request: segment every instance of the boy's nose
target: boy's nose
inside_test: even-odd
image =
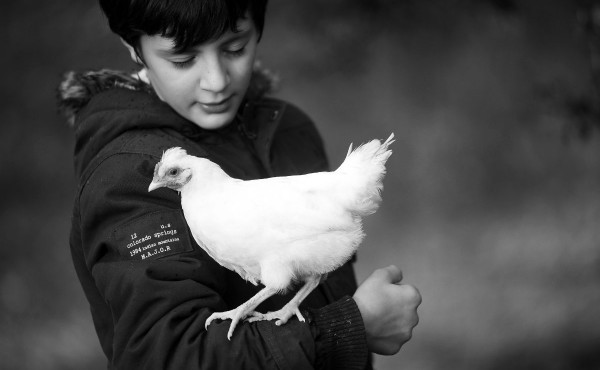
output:
[[[222,60],[218,57],[206,58],[204,65],[202,67],[202,73],[200,79],[200,88],[204,90],[217,93],[223,91],[228,85],[230,81],[229,75],[227,69]]]

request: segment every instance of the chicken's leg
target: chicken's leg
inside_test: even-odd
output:
[[[207,328],[213,320],[218,319],[223,320],[228,319],[232,320],[227,336],[230,341],[233,332],[239,321],[243,319],[253,312],[259,304],[268,298],[277,293],[276,289],[265,287],[247,301],[236,308],[232,310],[223,312],[216,312],[209,316],[205,323],[205,328]]]
[[[252,312],[248,321],[253,322],[257,321],[279,319],[275,322],[277,326],[284,324],[294,315],[296,315],[300,321],[304,322],[305,320],[299,309],[300,304],[318,285],[321,279],[320,275],[312,276],[306,279],[305,283],[302,287],[290,301],[284,307],[277,311],[264,314],[257,312]]]

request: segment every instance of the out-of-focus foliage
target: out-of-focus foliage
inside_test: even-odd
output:
[[[598,1],[542,0],[401,0],[304,0],[273,0],[270,5],[265,33],[259,49],[262,62],[280,75],[283,84],[278,95],[294,102],[315,119],[324,137],[334,167],[342,161],[349,143],[396,134],[381,210],[366,223],[367,241],[359,252],[357,271],[361,280],[374,268],[394,263],[403,268],[405,277],[422,292],[421,321],[412,339],[397,356],[376,358],[377,369],[600,369],[600,313],[600,138],[592,132],[598,125]],[[129,69],[133,67],[117,38],[110,33],[94,1],[64,0],[59,2],[25,0],[0,3],[0,30],[3,34],[1,99],[0,158],[2,199],[0,262],[0,369],[102,369],[106,367],[94,331],[86,302],[70,262],[68,242],[71,206],[76,184],[72,174],[73,134],[55,110],[54,91],[64,70],[108,67]],[[588,140],[563,140],[580,131]]]
[[[585,95],[574,98],[568,99],[568,111],[574,120],[580,136],[586,138],[590,136],[593,129],[600,129],[600,1],[596,0],[580,0],[577,14],[579,22],[579,32],[584,39],[587,45],[587,50],[590,72],[590,84],[589,91]]]

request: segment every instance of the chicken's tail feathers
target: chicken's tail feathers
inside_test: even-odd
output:
[[[354,149],[351,144],[345,160],[336,171],[349,179],[345,184],[349,189],[348,193],[351,197],[353,212],[360,216],[365,216],[374,213],[378,208],[381,201],[381,192],[383,188],[382,180],[386,173],[386,169],[385,164],[393,152],[388,147],[395,141],[393,132],[383,143],[376,139],[361,145]]]
[[[346,158],[351,155],[360,155],[361,152],[372,157],[384,155],[385,157],[384,163],[391,154],[391,150],[389,150],[389,146],[394,142],[395,142],[393,133],[391,133],[389,137],[383,143],[377,139],[372,140],[366,143],[360,145],[355,149],[353,149],[353,145],[351,142]]]

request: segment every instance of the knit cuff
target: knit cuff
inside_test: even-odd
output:
[[[312,320],[317,329],[315,341],[316,345],[317,368],[348,369],[365,369],[368,358],[368,350],[363,320],[355,301],[351,297],[347,296],[337,301],[319,309],[311,310]]]

